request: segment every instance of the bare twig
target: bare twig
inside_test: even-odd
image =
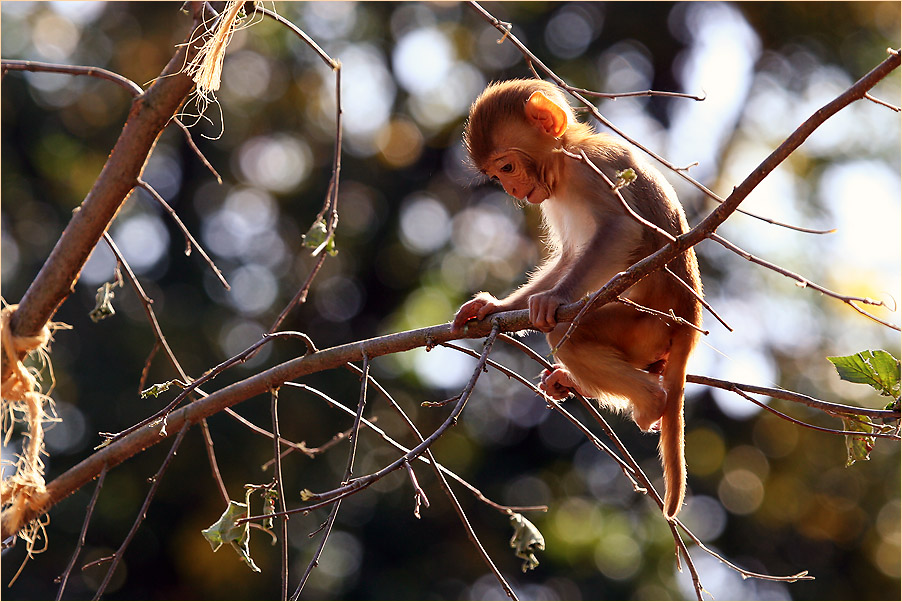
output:
[[[870,94],[866,94],[865,98],[877,104],[888,108],[896,112],[902,112],[902,108],[896,106],[875,97]]]
[[[425,492],[419,484],[414,470],[409,462],[405,462],[404,465],[414,491],[414,515],[417,519],[421,519],[420,510],[421,504],[428,508],[430,507],[430,503]]]
[[[672,271],[666,264],[663,269],[666,272],[684,288],[688,292],[700,302],[704,308],[708,310],[729,332],[733,332],[733,328],[724,320],[704,298],[701,294],[696,291],[678,275]]]
[[[842,435],[847,435],[859,437],[863,435],[862,431],[848,431],[828,428],[810,424],[794,418],[767,405],[755,399],[734,385],[730,390],[758,406],[794,424],[817,431]],[[865,434],[866,436],[873,437],[887,438],[897,440],[902,440],[899,435],[891,433],[873,432]]]
[[[633,308],[640,312],[656,316],[666,322],[677,325],[683,325],[693,329],[704,335],[710,334],[710,332],[678,316],[671,310],[670,313],[662,312],[639,304],[625,297],[618,296],[615,301]]]
[[[60,584],[56,598],[57,601],[61,600],[67,584],[70,575],[76,563],[81,550],[85,546],[86,535],[98,497],[103,485],[107,471],[105,465],[101,470],[97,480],[97,484],[90,500],[86,508],[85,517],[77,545],[64,572],[57,580]]]
[[[326,231],[323,244],[313,252],[313,256],[320,255],[301,287],[281,312],[270,328],[269,332],[274,332],[280,328],[283,322],[292,309],[305,302],[312,282],[324,263],[326,254],[321,251],[334,237],[338,221],[338,191],[341,166],[341,155],[343,130],[342,123],[341,86],[341,62],[331,57],[303,31],[293,23],[268,9],[255,5],[256,9],[261,11],[263,15],[272,19],[287,27],[313,49],[335,74],[336,130],[333,154],[333,167],[326,200],[321,210],[314,220],[314,224],[320,221],[328,212],[329,218],[326,222]]]
[[[574,87],[573,90],[585,96],[615,100],[619,98],[630,97],[655,96],[681,98],[699,101],[704,101],[708,96],[703,92],[701,96],[684,93],[651,90],[627,92],[623,93],[605,93],[592,91],[581,88]]]
[[[4,70],[38,72],[45,72],[94,77],[111,81],[129,92],[133,98],[140,95],[145,91],[133,81],[117,73],[102,68],[90,66],[66,65],[33,61],[4,59],[0,61],[0,65]]]
[[[686,382],[698,384],[729,390],[738,389],[742,391],[769,396],[778,399],[799,403],[835,415],[846,415],[850,416],[863,415],[875,418],[881,418],[889,420],[898,420],[902,415],[899,411],[864,408],[845,405],[815,399],[805,395],[785,390],[738,383],[697,375],[687,374]]]
[[[191,426],[186,422],[176,437],[165,459],[157,472],[151,479],[151,486],[133,525],[117,551],[113,554],[111,564],[103,580],[94,595],[94,600],[99,600],[105,591],[119,562],[122,558],[126,550],[144,519],[150,504],[162,479],[162,477],[176,453],[185,435]]]
[[[435,463],[443,473],[469,490],[478,499],[502,513],[507,514],[511,511],[521,512],[530,511],[548,511],[547,506],[505,506],[497,503],[486,497],[475,487],[439,463]],[[324,393],[307,385],[288,381],[283,385],[293,387],[307,391],[324,400],[329,406],[340,410],[353,417],[355,412]],[[386,442],[407,455],[411,450],[393,439],[383,430],[375,425],[373,420],[362,419],[362,424],[366,426]],[[391,398],[390,394],[376,381],[371,376],[370,381],[390,402],[394,408],[398,403]],[[434,461],[428,448],[425,454],[418,456],[417,459],[430,465]],[[414,432],[421,443],[424,439],[414,425]],[[361,369],[351,364],[357,371]],[[412,422],[407,423],[412,427]]]
[[[342,483],[347,483],[351,479],[356,452],[360,425],[363,419],[362,415],[366,402],[367,387],[370,363],[369,358],[364,351],[360,394],[357,409],[349,438],[351,444],[346,468]],[[322,527],[323,535],[319,545],[305,571],[297,588],[292,596],[292,600],[298,599],[312,571],[317,565],[333,528],[342,500],[336,500],[327,520]]]
[[[280,433],[278,415],[278,388],[274,388],[271,392],[271,411],[273,434],[272,438],[274,451],[273,455],[274,467],[274,480],[278,493],[280,507],[283,512],[287,509],[282,473],[280,447]],[[285,515],[280,522],[281,548],[281,595],[280,600],[287,600],[288,580],[289,575],[288,562],[288,529],[287,522],[289,517]]]
[[[186,244],[185,253],[186,256],[190,255],[192,246],[196,247],[203,258],[211,268],[225,289],[230,291],[230,286],[219,269],[203,248],[193,236],[181,220],[174,210],[152,186],[139,177],[136,181],[138,186],[147,191],[161,206],[172,218],[184,235]]]
[[[205,156],[194,141],[189,128],[179,119],[177,117],[173,117],[173,121],[182,131],[185,136],[188,147],[192,150],[202,163],[212,174],[216,179],[218,184],[222,184],[222,177]]]
[[[900,327],[879,318],[857,306],[856,303],[860,303],[880,307],[887,307],[885,302],[863,297],[849,296],[834,292],[782,267],[757,257],[740,248],[717,234],[712,232],[708,237],[736,254],[753,263],[760,265],[796,281],[799,286],[811,288],[823,294],[843,302],[870,319],[899,332]]]
[[[278,338],[287,337],[307,337],[301,333],[288,331],[277,333],[270,333],[265,335],[242,352],[226,360],[196,379],[187,383],[181,392],[166,406],[151,416],[128,428],[117,433],[106,433],[107,441],[103,443],[104,447],[146,426],[154,426],[165,419],[178,405],[196,390],[202,384],[214,378],[224,371],[238,364],[246,362],[259,347]]]
[[[193,82],[179,70],[197,49],[186,43],[177,50],[159,77],[147,89],[136,96],[122,132],[92,188],[60,237],[54,248],[19,303],[17,311],[12,316],[10,327],[14,336],[30,336],[40,331],[71,292],[81,270],[99,240],[140,176],[154,143],[191,90]],[[194,27],[187,37],[188,42],[204,34],[200,25],[200,16],[196,11]],[[2,375],[4,380],[12,367],[3,357]],[[112,81],[124,82],[114,77]]]
[[[218,489],[225,505],[228,506],[230,499],[229,495],[219,468],[214,449],[212,437],[207,420],[204,419],[200,421],[201,429],[205,444],[205,448],[207,453],[212,473]]]

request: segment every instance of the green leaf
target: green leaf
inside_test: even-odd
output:
[[[635,171],[631,168],[627,168],[623,170],[615,172],[615,175],[618,181],[618,188],[622,186],[628,185],[632,183],[637,180],[637,175]]]
[[[334,233],[327,238],[328,229],[324,220],[320,217],[311,227],[306,234],[302,235],[302,243],[305,247],[314,249],[311,255],[315,256],[325,249],[332,257],[338,253],[334,243]]]
[[[174,381],[167,381],[167,382],[155,384],[148,388],[139,392],[142,399],[146,398],[150,396],[157,397],[162,393],[168,390],[174,383]]]
[[[864,461],[869,460],[869,455],[875,444],[875,437],[866,435],[864,436],[846,435],[847,460],[846,467],[849,467],[857,461]],[[857,416],[844,416],[843,419],[844,430],[860,432],[864,434],[874,433],[874,428],[869,424],[866,416],[859,415]]]
[[[851,382],[870,385],[882,395],[893,397],[898,396],[902,387],[902,376],[900,376],[900,362],[888,352],[881,350],[874,351],[868,350],[849,356],[827,357],[834,364],[841,379]]]
[[[105,282],[97,290],[95,298],[95,306],[89,314],[90,319],[96,323],[115,314],[115,310],[112,304],[115,294],[113,288],[118,284],[109,282]]]
[[[510,541],[510,546],[515,549],[515,553],[518,558],[524,559],[521,569],[524,573],[528,570],[534,569],[540,564],[533,552],[545,550],[545,543],[544,538],[540,531],[528,520],[518,513],[511,514],[510,520],[514,527],[514,533]]]
[[[215,553],[224,543],[228,543],[253,571],[262,572],[252,560],[249,550],[250,531],[249,522],[237,526],[236,521],[248,516],[248,504],[230,501],[226,510],[214,524],[202,531],[203,536],[210,544]]]

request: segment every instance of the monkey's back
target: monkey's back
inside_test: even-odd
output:
[[[617,180],[615,173],[631,167],[636,174],[637,179],[619,190],[623,198],[638,215],[674,236],[678,236],[690,230],[684,210],[672,186],[660,171],[636,151],[609,135],[595,134],[581,141],[580,146],[590,159],[613,181]],[[643,305],[665,312],[672,310],[679,316],[697,325],[701,324],[702,305],[694,298],[679,292],[684,288],[664,271],[658,271],[642,280],[628,291],[626,296]],[[695,250],[690,248],[669,263],[667,267],[701,297],[703,291]],[[635,249],[629,260],[630,266],[669,243],[668,239],[646,226],[642,225],[643,244]],[[606,190],[607,184],[594,172],[601,188]],[[671,303],[675,299],[681,300],[680,307],[672,307]],[[619,199],[614,198],[613,204],[620,205]],[[592,170],[590,166],[582,166],[587,170]],[[613,197],[615,193],[604,191]]]

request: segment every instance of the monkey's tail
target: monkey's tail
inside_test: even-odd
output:
[[[664,514],[667,518],[673,518],[679,511],[684,501],[686,478],[686,464],[684,454],[684,392],[687,361],[696,341],[695,333],[681,333],[674,341],[663,374],[664,387],[666,391],[665,408],[661,420],[659,447],[665,481]]]

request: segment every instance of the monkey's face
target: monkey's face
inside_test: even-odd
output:
[[[539,178],[535,163],[531,160],[528,154],[518,149],[508,149],[501,152],[493,154],[482,172],[493,180],[499,182],[508,194],[519,200],[525,200],[532,204],[539,204],[551,196],[551,189]]]

